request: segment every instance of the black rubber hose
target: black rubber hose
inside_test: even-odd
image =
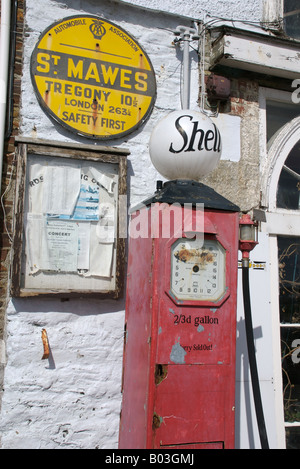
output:
[[[245,316],[245,320],[247,343],[248,353],[253,393],[257,421],[261,444],[261,449],[269,449],[269,446],[267,434],[262,403],[259,382],[256,358],[255,349],[253,330],[250,296],[249,279],[249,267],[243,266],[242,270],[243,290],[243,296]]]

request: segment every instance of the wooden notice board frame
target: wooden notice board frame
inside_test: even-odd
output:
[[[126,215],[120,211],[120,202],[127,193],[127,162],[128,150],[96,145],[85,145],[27,138],[15,138],[17,161],[16,192],[14,211],[13,259],[11,271],[11,295],[15,297],[50,296],[70,297],[91,296],[99,298],[118,298],[122,295],[124,283],[125,249],[125,235],[119,233],[121,224],[120,217],[126,222]]]

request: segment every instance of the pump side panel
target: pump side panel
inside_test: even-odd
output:
[[[153,326],[153,338],[157,337],[155,345],[156,353],[151,360],[155,360],[155,381],[152,385],[153,393],[153,412],[152,429],[152,448],[181,447],[192,444],[200,448],[209,448],[214,445],[219,448],[234,449],[235,393],[235,362],[238,249],[238,214],[213,211],[205,214],[216,228],[216,237],[226,250],[226,279],[227,295],[223,302],[209,305],[199,302],[193,305],[183,301],[178,304],[168,294],[168,282],[170,278],[169,263],[166,259],[169,246],[168,241],[161,239],[156,254],[157,271],[165,273],[167,285],[158,280],[154,292],[153,305],[157,305],[156,333]]]
[[[234,423],[234,396],[224,392],[230,380],[229,367],[215,366],[208,367],[199,365],[169,365],[166,378],[158,385],[155,402],[154,437],[154,448],[158,449],[165,446],[174,446],[178,447],[189,444],[208,445],[217,444],[220,449],[228,447],[228,436],[226,426],[233,427]],[[232,416],[230,425],[228,425],[228,415]]]
[[[145,448],[146,439],[147,401],[149,381],[148,383],[150,352],[152,277],[152,240],[149,236],[147,239],[140,238],[136,239],[130,239],[127,278],[126,311],[124,341],[123,382],[123,398],[120,425],[119,447],[126,449],[136,449]]]

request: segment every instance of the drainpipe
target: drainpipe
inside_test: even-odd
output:
[[[1,184],[3,161],[5,136],[6,116],[7,87],[8,75],[9,61],[10,39],[10,32],[11,10],[11,0],[2,0],[1,4],[0,41],[1,46],[0,49],[0,194],[1,192]]]
[[[182,109],[186,110],[190,108],[190,64],[189,49],[189,45],[192,40],[199,40],[199,37],[195,28],[186,27],[179,25],[173,33],[177,36],[181,36],[180,39],[176,38],[174,42],[175,44],[183,40],[183,81],[182,104]]]

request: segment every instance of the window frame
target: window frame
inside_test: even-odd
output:
[[[10,292],[12,297],[52,296],[65,297],[81,297],[112,298],[116,299],[121,297],[123,293],[124,283],[125,255],[125,237],[119,238],[120,215],[120,207],[117,205],[117,234],[115,238],[115,262],[114,279],[107,288],[109,281],[103,283],[99,282],[100,288],[96,290],[85,288],[81,289],[64,287],[55,289],[44,287],[31,289],[23,286],[21,279],[24,261],[25,238],[24,233],[25,200],[27,188],[26,179],[28,155],[42,157],[47,157],[62,158],[87,162],[111,164],[117,167],[118,177],[118,196],[117,204],[120,200],[120,196],[127,196],[127,158],[129,151],[109,147],[40,140],[22,137],[15,137],[17,163],[16,184],[16,193],[14,207],[14,225],[12,249],[12,259],[10,281]]]
[[[263,12],[262,19],[265,24],[266,29],[268,29],[276,33],[280,32],[285,34],[288,37],[295,41],[300,41],[300,38],[295,38],[288,36],[285,30],[284,25],[284,20],[286,16],[291,16],[292,12],[290,12],[287,14],[284,13],[284,0],[263,0]],[[299,8],[298,15],[300,11]]]
[[[282,28],[283,20],[283,12],[284,8],[283,1],[285,0],[263,0],[263,23],[267,23],[266,24],[267,29],[273,30],[274,32],[278,32]]]
[[[262,229],[269,235],[271,303],[272,323],[274,384],[276,408],[276,431],[280,448],[286,448],[286,427],[300,427],[300,422],[291,423],[285,421],[283,403],[283,386],[281,360],[281,330],[279,296],[278,236],[300,236],[299,228],[300,224],[300,210],[290,210],[277,207],[277,187],[282,168],[291,150],[300,139],[300,116],[285,124],[274,137],[268,148],[267,143],[267,127],[266,104],[268,99],[284,103],[291,103],[291,93],[261,87],[259,96],[261,133],[260,138],[261,161],[262,177],[261,183],[262,203],[266,217],[266,222],[262,224]]]
[[[300,41],[300,37],[296,38],[292,37],[294,36],[289,36],[286,30],[284,22],[285,18],[298,15],[300,13],[300,9],[294,10],[290,11],[292,12],[285,13],[284,10],[284,4],[285,0],[282,0],[282,9],[283,27],[284,31],[287,36],[292,38],[293,40]]]

